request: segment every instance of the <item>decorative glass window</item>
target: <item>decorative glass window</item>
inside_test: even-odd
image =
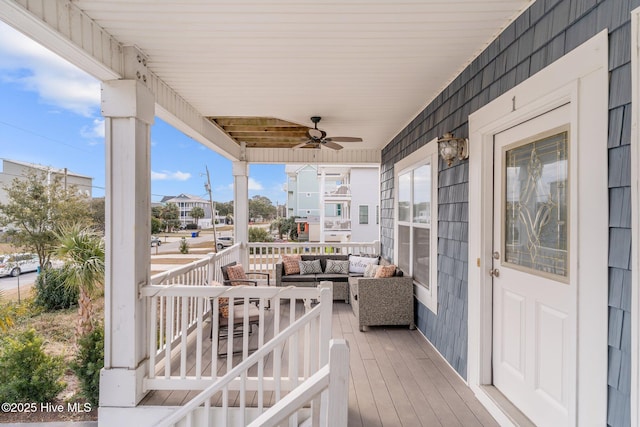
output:
[[[395,165],[397,186],[396,223],[396,262],[399,268],[406,274],[412,276],[416,287],[416,297],[431,310],[436,314],[437,310],[437,200],[437,143],[433,141],[413,154]]]
[[[359,208],[359,224],[368,224],[368,205],[360,205]]]

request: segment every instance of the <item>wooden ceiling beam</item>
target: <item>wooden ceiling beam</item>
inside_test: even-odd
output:
[[[229,126],[223,126],[224,130],[229,133],[260,132],[266,132],[297,133],[301,132],[304,133],[307,131],[308,127],[277,127],[255,126],[238,126],[233,125]]]
[[[242,125],[257,126],[266,126],[289,127],[300,127],[301,125],[274,118],[262,117],[209,117],[210,120],[215,121],[219,125],[223,127],[226,126],[238,126]]]

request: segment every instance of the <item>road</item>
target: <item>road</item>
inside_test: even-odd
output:
[[[35,281],[37,276],[37,272],[31,272],[29,273],[24,273],[17,277],[6,276],[4,277],[0,277],[0,290],[11,290],[17,288],[19,283],[21,290],[27,288],[27,286],[31,286]]]
[[[15,278],[10,276],[0,277],[0,290],[4,290],[7,291],[17,289],[19,283],[21,290],[31,286],[35,281],[37,276],[37,272],[31,272],[29,273],[24,273]],[[152,255],[167,253],[175,253],[178,249],[181,238],[179,237],[166,237],[161,237],[162,243],[160,247],[151,247],[150,250]],[[212,241],[213,237],[211,234],[207,234],[196,238],[187,237],[187,241],[193,244],[208,241]],[[220,233],[220,235],[231,235],[226,233]]]

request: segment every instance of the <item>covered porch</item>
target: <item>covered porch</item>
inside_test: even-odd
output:
[[[349,303],[335,301],[332,307],[332,338],[344,338],[349,343],[350,355],[350,367],[348,409],[348,425],[355,427],[381,426],[385,425],[406,426],[497,426],[497,423],[475,397],[473,393],[419,331],[400,327],[375,327],[364,333],[360,332]],[[152,391],[140,402],[140,406],[161,406],[178,407],[187,403],[197,395],[196,391],[178,390]],[[191,355],[187,361],[189,370],[195,368],[195,358]],[[247,405],[257,407],[257,399],[253,395]],[[284,307],[283,317],[288,321],[288,307]],[[220,395],[211,403],[221,405]],[[205,347],[210,345],[211,341],[205,341]],[[235,395],[235,406],[239,401]],[[273,403],[267,400],[266,405]],[[222,365],[220,373],[225,369]]]
[[[178,404],[185,419],[194,419],[193,406],[208,408],[215,393],[249,387],[287,392],[274,404],[285,411],[297,406],[314,425],[323,423],[343,391],[329,377],[332,334],[342,349],[334,357],[343,380],[348,377],[348,412],[340,425],[396,424],[492,425],[492,415],[502,425],[559,425],[637,425],[639,417],[638,279],[631,267],[638,265],[637,175],[639,156],[629,142],[638,140],[636,115],[630,105],[638,99],[638,11],[631,17],[632,2],[556,0],[317,2],[250,3],[195,1],[8,0],[0,3],[0,18],[102,81],[102,108],[106,129],[106,224],[105,367],[102,374],[101,423],[107,426],[107,414],[140,414],[138,419],[154,423],[163,403]],[[225,294],[233,299],[289,300],[288,316],[303,318],[321,332],[315,353],[307,331],[304,343],[288,335],[289,355],[291,376],[274,367],[267,382],[255,381],[249,365],[231,382],[218,378],[216,369],[203,378],[206,327],[224,291],[207,286],[219,281],[219,261],[236,260],[256,271],[268,270],[276,258],[268,250],[263,260],[252,257],[248,229],[249,167],[258,163],[364,165],[380,166],[380,186],[366,189],[379,195],[380,256],[407,271],[413,280],[418,332],[380,328],[362,334],[355,329],[346,304],[327,302],[320,289],[238,289]],[[235,248],[214,255],[215,263],[193,265],[172,278],[149,275],[151,125],[157,116],[232,162]],[[547,264],[535,259],[543,246],[557,249]],[[157,364],[177,357],[179,372],[169,363],[156,375]],[[189,336],[196,337],[195,361],[187,350]],[[312,381],[304,392],[287,394],[303,381]],[[350,341],[350,375],[345,370],[346,342]],[[252,357],[243,336],[243,363]],[[507,151],[522,163],[508,164]],[[163,412],[172,423],[174,407]],[[261,309],[263,326],[271,314]],[[439,142],[451,144],[440,155]],[[296,299],[307,301],[298,313]],[[205,394],[185,402],[200,389]],[[192,379],[189,362],[198,368]]]

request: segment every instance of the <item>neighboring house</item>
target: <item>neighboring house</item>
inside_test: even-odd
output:
[[[287,177],[287,217],[297,216],[302,218],[298,222],[308,225],[300,227],[299,236],[308,237],[309,241],[331,242],[352,241],[365,242],[379,240],[379,194],[369,191],[372,185],[379,186],[379,168],[368,166],[351,166],[329,165],[316,166],[308,165],[285,165]]]
[[[54,177],[60,178],[63,185],[71,186],[75,186],[78,192],[89,197],[92,195],[92,177],[81,175],[70,171],[65,168],[57,168],[19,161],[6,159],[2,159],[2,172],[0,172],[0,203],[5,203],[8,201],[6,192],[4,188],[10,186],[14,179],[23,177],[35,171],[40,173],[44,172],[46,175],[46,179],[50,180]]]
[[[212,228],[212,223],[211,206],[209,201],[197,196],[182,193],[177,196],[166,196],[162,198],[161,203],[165,204],[172,203],[177,205],[179,209],[179,220],[181,225],[184,226],[191,223],[196,224],[196,223],[202,228]],[[197,220],[191,217],[191,210],[195,207],[199,207],[204,210],[205,216]]]

